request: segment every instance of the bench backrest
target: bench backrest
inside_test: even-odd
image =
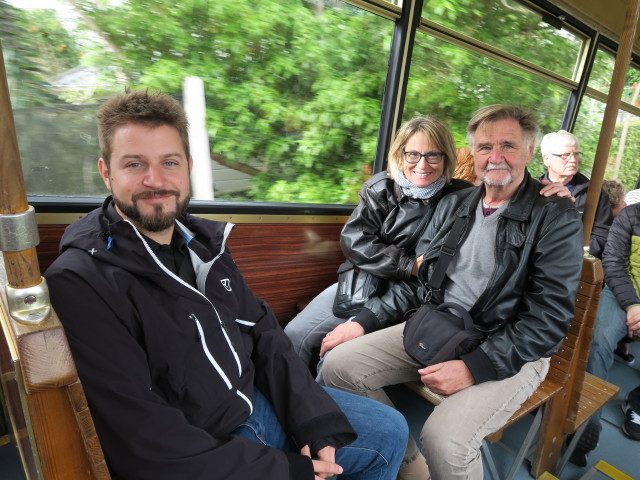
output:
[[[255,294],[269,304],[283,326],[298,313],[296,303],[311,299],[328,286],[337,281],[337,269],[344,259],[339,243],[339,238],[343,223],[335,221],[331,223],[237,223],[229,238],[228,245],[235,260],[247,283]],[[43,273],[57,256],[60,239],[67,225],[51,224],[39,226],[40,240],[37,250],[40,267]]]
[[[541,423],[535,458],[532,467],[532,474],[540,474],[545,471],[554,472],[560,466],[559,461],[565,436],[574,432],[610,399],[616,395],[620,388],[585,372],[590,350],[600,297],[604,279],[601,261],[592,257],[587,257],[584,262],[576,306],[576,316],[581,316],[582,324],[579,336],[573,343],[576,348],[566,384],[561,393],[553,398],[546,409]]]

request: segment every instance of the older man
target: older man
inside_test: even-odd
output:
[[[537,124],[530,114],[517,107],[506,105],[493,105],[476,111],[467,128],[467,135],[474,158],[476,172],[483,185],[451,194],[442,199],[415,252],[425,252],[419,275],[420,281],[397,283],[380,301],[376,313],[379,317],[396,316],[426,300],[429,278],[455,220],[462,217],[464,227],[442,289],[433,292],[437,303],[453,301],[468,309],[478,329],[486,333],[486,341],[460,358],[424,368],[406,353],[403,344],[404,323],[366,335],[336,347],[325,359],[324,380],[328,385],[392,404],[381,387],[419,379],[432,390],[448,396],[433,412],[422,429],[422,451],[434,479],[482,479],[483,469],[479,449],[484,437],[500,428],[517,408],[532,394],[546,375],[550,356],[558,349],[571,320],[582,263],[582,229],[578,213],[571,201],[565,198],[539,196],[542,185],[528,174],[526,167],[533,155]],[[405,462],[424,461],[412,442],[405,456]]]
[[[575,198],[575,205],[581,215],[583,213],[586,202],[587,191],[589,184],[589,179],[579,172],[579,164],[581,155],[577,138],[571,133],[564,130],[545,135],[542,140],[540,146],[543,161],[548,170],[541,178],[564,184]],[[613,221],[613,216],[608,196],[603,188],[600,194],[589,243],[589,250],[592,255],[601,258],[607,239],[609,229]]]

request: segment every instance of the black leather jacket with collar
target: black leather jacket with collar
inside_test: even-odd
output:
[[[373,176],[363,185],[359,193],[360,201],[343,227],[340,243],[345,257],[353,264],[381,278],[393,280],[410,278],[415,258],[414,248],[419,237],[428,223],[440,199],[446,194],[472,186],[468,181],[453,179],[435,196],[427,200],[418,199],[406,196],[396,182],[390,176],[386,170]]]
[[[495,267],[487,286],[470,310],[476,326],[487,333],[487,340],[476,349],[461,358],[474,376],[475,383],[506,378],[516,374],[525,363],[552,355],[560,346],[574,313],[574,304],[582,266],[582,227],[577,210],[569,199],[554,196],[544,197],[538,194],[542,185],[525,172],[525,177],[509,204],[500,214],[495,249]],[[474,220],[476,207],[484,194],[484,185],[476,188],[453,193],[442,199],[415,250],[418,255],[424,251],[425,258],[419,272],[420,280],[424,285],[439,254],[439,250],[457,217],[465,217],[466,225],[459,244],[463,242]],[[381,321],[400,321],[403,314],[427,300],[425,287],[417,280],[396,283],[376,304],[368,305],[369,310]]]

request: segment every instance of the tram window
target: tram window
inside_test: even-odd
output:
[[[16,9],[22,2],[11,0],[11,4],[0,1],[0,17],[9,19],[0,26],[27,192],[34,195],[104,196],[105,190],[94,166],[98,155],[94,112],[103,99],[123,90],[125,84],[138,88],[160,89],[179,97],[185,76],[199,76],[204,82],[206,105],[206,126],[211,151],[215,200],[329,203],[356,203],[359,187],[368,174],[374,157],[394,22],[338,0],[279,0],[219,2],[169,2],[165,0],[123,0],[71,2],[83,15],[60,21],[58,11]],[[53,38],[57,48],[47,50],[46,58],[40,55],[38,46]],[[9,40],[6,28],[13,30]]]
[[[466,146],[465,129],[471,114],[480,107],[495,103],[511,103],[530,108],[539,117],[543,131],[557,130],[561,122],[568,95],[567,90],[527,73],[488,58],[483,57],[428,35],[419,32],[416,36],[412,67],[408,84],[404,113],[405,120],[417,113],[432,114],[448,122],[458,146]],[[529,168],[533,175],[542,174],[544,167],[540,158],[537,154]]]
[[[623,91],[622,97],[622,101],[630,104],[636,107],[640,107],[640,70],[637,68],[632,66],[628,71],[626,76],[625,87]]]
[[[618,180],[625,185],[627,191],[635,188],[636,183],[640,169],[640,116],[620,110],[617,117],[616,124],[608,157],[604,178]],[[592,168],[602,121],[606,104],[598,100],[585,97],[582,102],[580,112],[575,126],[574,133],[580,142],[580,150],[586,153],[581,160],[581,169],[589,174]]]
[[[609,89],[615,63],[615,59],[614,55],[600,48],[597,50],[595,59],[589,79],[588,86],[596,90],[605,94],[608,94]]]
[[[633,64],[628,70],[623,90],[621,107],[616,118],[616,123],[609,152],[604,178],[618,180],[624,184],[627,190],[634,190],[640,169],[640,108],[640,70]],[[574,131],[580,142],[580,148],[585,154],[581,161],[581,169],[589,175],[592,168],[606,105],[606,96],[609,92],[610,83],[615,61],[614,56],[607,50],[599,48],[588,84],[589,88],[597,91],[587,91],[587,95],[583,98]]]
[[[422,14],[425,19],[441,24],[458,32],[505,51],[568,78],[572,78],[583,43],[582,39],[567,29],[559,29],[542,20],[542,14],[534,11],[515,0],[458,0],[454,2],[447,0],[424,0]]]

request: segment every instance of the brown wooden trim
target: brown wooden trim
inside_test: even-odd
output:
[[[338,242],[343,223],[247,223],[236,225],[230,235],[227,244],[241,272],[252,291],[270,305],[282,326],[292,319],[298,312],[297,303],[310,300],[325,288],[337,281],[337,269],[344,258]],[[57,256],[60,239],[67,225],[63,224],[39,225],[40,243],[37,248],[40,265],[44,272]]]

